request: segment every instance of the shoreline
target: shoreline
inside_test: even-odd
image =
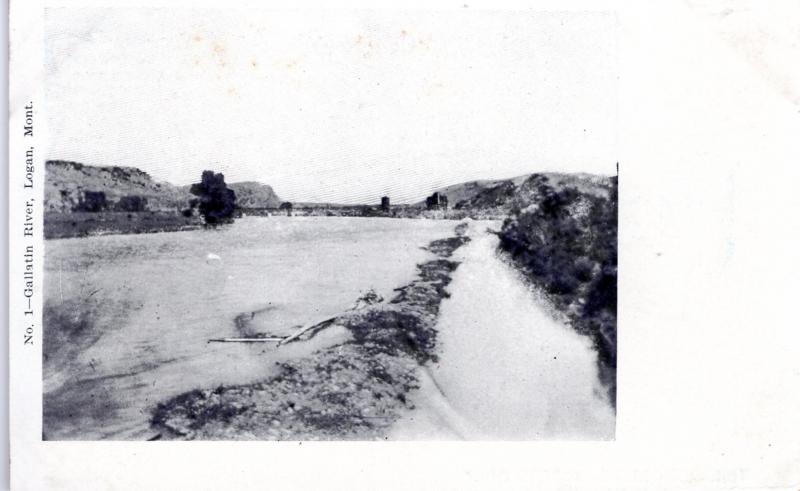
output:
[[[169,212],[155,211],[151,212],[98,212],[63,213],[49,212],[44,215],[44,240],[71,239],[115,235],[136,235],[200,230],[208,227],[197,217],[187,217]],[[376,218],[422,220],[449,220],[454,222],[468,218],[474,220],[499,219],[491,217],[473,216],[469,213],[459,212],[455,214],[438,211],[427,211],[416,214],[370,214],[356,215],[323,213],[321,209],[316,212],[306,212],[306,209],[298,209],[288,218]],[[242,217],[273,218],[287,217],[286,213],[274,214],[248,213],[250,210],[243,210],[246,214]]]
[[[288,440],[365,440],[386,439],[394,422],[413,406],[407,394],[420,387],[420,369],[429,361],[436,361],[436,322],[441,301],[449,295],[446,288],[460,263],[449,259],[455,250],[470,240],[466,235],[467,223],[456,225],[454,236],[433,241],[425,248],[437,257],[417,265],[417,278],[396,290],[397,295],[388,301],[338,315],[328,329],[337,329],[349,335],[345,341],[315,351],[308,356],[279,364],[279,373],[261,382],[190,391],[159,404],[152,413],[151,428],[160,434],[159,439],[198,439],[221,440],[247,439]]]
[[[599,379],[615,411],[616,407],[617,372],[616,361],[616,338],[610,339],[606,333],[591,330],[586,326],[587,322],[578,315],[573,308],[559,301],[558,297],[548,292],[542,284],[529,276],[524,266],[517,261],[509,251],[498,248],[499,257],[515,271],[521,281],[529,287],[546,307],[549,313],[560,320],[573,331],[590,339],[598,355],[597,366]]]
[[[202,229],[204,225],[199,217],[185,217],[177,213],[162,211],[147,211],[143,212],[76,212],[68,213],[48,212],[44,214],[44,240],[90,237],[112,235],[134,235],[165,232],[175,232]]]

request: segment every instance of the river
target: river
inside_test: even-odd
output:
[[[279,332],[344,311],[369,288],[389,299],[392,289],[409,282],[416,274],[414,265],[433,256],[420,248],[435,239],[452,236],[455,221],[372,218],[282,217],[246,217],[223,229],[135,235],[116,235],[46,241],[45,299],[49,322],[44,334],[51,339],[44,368],[44,435],[51,440],[145,439],[152,435],[148,428],[151,409],[160,401],[193,389],[252,382],[272,375],[276,362],[315,347],[299,342],[277,350],[268,345],[206,343],[211,338],[241,335],[234,322],[238,315],[250,313],[260,331]],[[74,327],[72,336],[60,336],[61,321]]]

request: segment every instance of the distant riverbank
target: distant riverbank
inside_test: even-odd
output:
[[[46,212],[44,218],[44,239],[55,239],[109,235],[119,235],[182,231],[200,229],[204,227],[204,220],[199,216],[186,216],[176,211],[145,211],[135,212],[102,211],[98,212]],[[417,205],[402,205],[394,206],[388,211],[377,206],[363,205],[334,206],[324,205],[315,206],[308,205],[293,209],[290,214],[278,208],[244,208],[239,210],[239,216],[255,216],[332,217],[397,218],[460,220],[467,218],[478,220],[498,220],[505,217],[493,211],[450,209],[429,210]]]
[[[159,211],[126,212],[110,211],[101,212],[45,212],[44,217],[44,239],[54,239],[69,238],[116,234],[133,234],[180,231],[198,229],[204,227],[202,218],[195,216],[186,217],[176,212]]]

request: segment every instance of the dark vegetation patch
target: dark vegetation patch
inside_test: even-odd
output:
[[[122,212],[117,211],[102,211],[98,212],[72,212],[68,213],[54,212],[44,212],[44,234],[46,239],[68,238],[110,234],[132,234],[171,231],[192,230],[202,227],[203,222],[202,218],[194,216],[184,216],[177,212],[169,211]]]
[[[397,296],[388,303],[347,312],[333,322],[348,329],[354,335],[351,341],[316,351],[311,356],[282,363],[278,375],[259,383],[188,392],[158,405],[153,413],[152,426],[166,438],[189,439],[259,439],[263,440],[368,439],[384,439],[390,427],[401,415],[403,409],[412,407],[406,393],[418,387],[417,370],[422,363],[435,359],[434,351],[436,339],[435,323],[441,300],[447,295],[445,288],[459,263],[441,258],[418,265],[419,275],[415,281],[399,289]],[[469,239],[458,237],[428,247],[441,257],[447,257]]]
[[[616,320],[617,298],[617,178],[611,178],[607,194],[582,192],[572,187],[553,188],[546,176],[534,174],[522,185],[530,190],[534,198],[525,208],[517,208],[504,223],[500,233],[501,245],[532,282],[544,290],[557,309],[565,312],[576,330],[591,337],[597,350],[601,380],[608,388],[610,399],[615,405],[616,387]]]

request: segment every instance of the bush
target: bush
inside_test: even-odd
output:
[[[591,280],[594,269],[594,262],[586,257],[582,257],[575,261],[573,266],[574,274],[577,279],[582,282],[587,282]]]
[[[617,311],[617,273],[616,268],[604,268],[602,272],[598,275],[590,285],[588,289],[586,303],[584,309],[584,315],[588,317],[594,316],[602,311],[606,311],[615,315]]]

